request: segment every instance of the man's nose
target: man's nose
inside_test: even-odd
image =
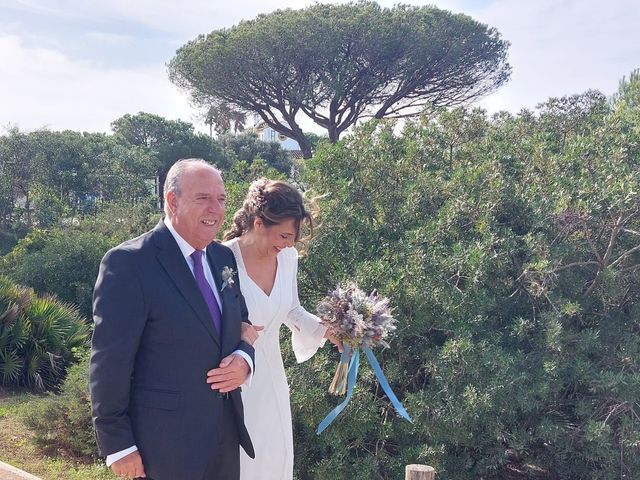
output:
[[[209,207],[210,211],[214,211],[218,212],[221,211],[225,211],[225,203],[218,200],[213,200],[213,201],[209,203]]]

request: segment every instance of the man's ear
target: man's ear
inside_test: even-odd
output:
[[[165,198],[165,202],[167,205],[172,214],[175,214],[175,212],[177,208],[177,197],[173,191],[170,191],[166,193]]]

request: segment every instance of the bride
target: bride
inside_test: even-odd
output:
[[[283,323],[291,330],[293,351],[299,363],[309,359],[328,338],[340,348],[339,342],[329,336],[318,318],[308,312],[300,305],[297,289],[298,251],[292,246],[299,240],[301,224],[306,221],[312,228],[312,217],[305,207],[302,195],[288,183],[263,178],[252,183],[241,209],[234,215],[232,228],[224,234],[225,245],[232,249],[237,262],[241,289],[246,301],[251,324],[264,327],[256,341],[257,333],[251,326],[244,336],[254,341],[256,370],[249,386],[245,386],[242,393],[246,425],[254,445],[256,456],[254,461],[241,451],[241,480],[291,480],[293,476],[293,438],[289,391],[279,344],[279,329]]]

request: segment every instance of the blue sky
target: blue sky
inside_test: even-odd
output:
[[[178,47],[199,34],[232,25],[279,8],[302,8],[313,2],[300,0],[238,0],[231,2],[215,0],[105,0],[101,2],[81,0],[0,0],[0,129],[14,124],[24,131],[42,128],[88,131],[109,131],[109,123],[123,114],[144,111],[195,123],[199,130],[206,130],[184,96],[168,80],[165,66]],[[504,109],[516,112],[522,108],[531,108],[550,97],[581,92],[594,87],[608,94],[613,93],[621,77],[640,65],[640,37],[637,33],[640,11],[635,0],[433,0],[428,2],[404,1],[416,5],[428,3],[457,12],[463,12],[498,29],[511,44],[510,59],[513,69],[512,80],[499,91],[481,101],[481,105],[491,111]],[[397,2],[382,0],[381,5],[390,6]]]

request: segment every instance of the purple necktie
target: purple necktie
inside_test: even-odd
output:
[[[203,268],[202,259],[203,252],[199,250],[196,250],[190,255],[194,262],[194,272],[196,281],[206,303],[210,312],[214,325],[219,336],[221,335],[221,314],[220,309],[210,285],[206,279]]]

